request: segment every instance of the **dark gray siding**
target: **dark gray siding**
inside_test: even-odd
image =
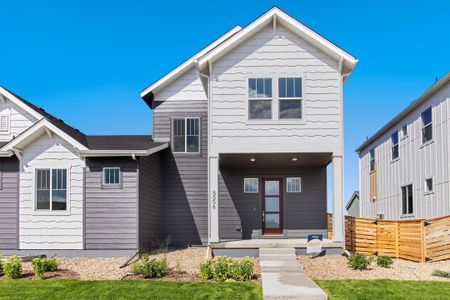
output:
[[[19,184],[19,163],[16,157],[11,158],[0,158],[0,249],[8,250],[11,249],[18,249],[18,206]]]
[[[149,250],[152,242],[160,237],[161,208],[161,191],[160,168],[160,153],[156,153],[147,157],[141,157],[139,167],[139,241],[140,249]]]
[[[195,245],[207,243],[208,227],[207,174],[207,101],[193,101],[189,100],[177,101],[169,100],[169,101],[153,103],[153,129],[155,141],[169,141],[171,136],[171,118],[178,117],[201,117],[201,154],[184,154],[172,153],[171,149],[164,150],[161,154],[162,176],[162,225],[164,237],[170,235],[175,245]]]
[[[284,232],[285,237],[304,237],[306,233],[321,231],[327,229],[326,176],[326,167],[310,168],[275,170],[252,170],[230,169],[221,169],[219,179],[219,236],[221,240],[236,239],[247,239],[260,237],[262,222],[262,192],[252,194],[243,192],[243,177],[258,177],[261,182],[261,177],[283,177]],[[286,193],[286,179],[290,176],[298,176],[302,178],[302,193]]]
[[[86,249],[137,249],[138,211],[137,212],[138,198],[138,163],[130,158],[115,158],[91,158],[87,159],[86,176],[85,219],[85,245]],[[123,183],[121,188],[102,188],[102,171],[103,167],[121,167]]]

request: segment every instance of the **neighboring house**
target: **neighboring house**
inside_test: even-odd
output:
[[[347,216],[358,217],[360,217],[360,204],[359,191],[355,191],[352,195],[346,206],[347,214]]]
[[[360,159],[360,169],[361,217],[392,219],[415,218],[432,218],[450,215],[450,159],[450,72],[445,77],[434,84],[422,95],[357,149]]]
[[[5,89],[1,89],[0,172],[0,249],[26,250],[32,253],[65,249],[108,254],[107,250],[123,253],[147,249],[154,239],[170,237],[174,245],[202,245],[222,241],[270,237],[303,238],[309,233],[327,233],[327,165],[333,164],[333,236],[335,241],[342,243],[344,239],[343,170],[343,85],[357,63],[355,58],[277,8],[273,8],[244,28],[237,26],[144,90],[140,95],[153,111],[153,136],[87,136]]]
[[[125,254],[148,249],[152,241],[159,237],[160,207],[159,151],[168,147],[168,143],[155,143],[150,136],[88,136],[4,88],[0,88],[0,252],[8,253],[4,250],[22,250],[31,253],[41,253],[46,250],[88,250],[94,253],[105,255],[111,250],[116,254]]]
[[[336,241],[343,241],[343,126],[342,117],[343,85],[357,62],[355,58],[277,8],[273,8],[244,28],[237,26],[144,90],[141,95],[153,111],[153,137],[155,142],[171,142],[170,149],[161,154],[162,178],[162,228],[164,235],[170,234],[174,240],[191,244],[257,238],[268,236],[305,237],[307,233],[327,233],[326,165],[333,163],[333,210],[334,216],[333,236]]]

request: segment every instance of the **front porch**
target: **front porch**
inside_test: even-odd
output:
[[[236,153],[226,153],[210,158],[210,208],[209,243],[213,249],[246,249],[253,249],[278,247],[295,248],[300,252],[306,250],[306,237],[310,234],[321,234],[327,238],[327,166],[332,162],[333,196],[333,214],[339,217],[333,219],[333,241],[324,240],[324,247],[341,250],[343,246],[343,232],[342,157],[335,156],[331,153],[260,153],[256,154]]]

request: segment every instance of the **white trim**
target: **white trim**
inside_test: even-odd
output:
[[[149,86],[143,90],[140,94],[141,97],[144,97],[151,92],[153,92],[158,89],[166,85],[181,75],[191,67],[194,66],[196,60],[200,57],[207,53],[233,35],[242,29],[240,26],[236,26],[230,30],[220,37],[215,41],[200,51],[180,65],[154,83]]]
[[[42,119],[44,117],[43,116],[27,105],[21,100],[12,94],[2,87],[0,85],[0,94],[2,95],[30,114],[34,117],[38,119]]]
[[[203,56],[199,60],[199,64],[202,65],[210,60],[214,60],[226,50],[233,47],[237,44],[243,42],[247,37],[260,28],[269,24],[272,20],[272,18],[277,18],[277,23],[284,22],[296,33],[301,37],[312,43],[312,44],[334,56],[338,60],[344,58],[349,64],[350,70],[354,67],[358,61],[357,59],[343,50],[333,44],[297,20],[291,17],[277,7],[274,7],[227,40],[222,43],[211,51]]]
[[[147,150],[87,150],[79,151],[80,156],[83,157],[112,157],[137,156],[148,156],[152,154],[168,148],[169,144],[170,143],[165,143]]]
[[[42,119],[29,128],[7,144],[3,146],[0,150],[0,152],[4,152],[11,151],[15,148],[19,148],[20,143],[27,141],[30,138],[36,138],[42,134],[39,134],[39,130],[42,129],[46,132],[49,130],[55,133],[69,143],[73,145],[76,149],[83,150],[89,150],[85,146],[80,143],[60,129],[45,119]],[[37,136],[33,136],[37,134]]]
[[[243,185],[243,192],[246,193],[259,193],[259,178],[257,177],[246,177],[248,178],[244,178]],[[246,181],[252,181],[253,184],[256,179],[256,192],[255,190],[247,191],[246,188]]]

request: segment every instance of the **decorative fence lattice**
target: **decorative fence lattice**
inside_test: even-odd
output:
[[[450,259],[450,216],[427,220],[402,220],[396,221],[349,217],[345,217],[346,249],[352,252],[358,252],[370,255],[386,256],[400,258],[419,262],[432,261],[436,261]],[[332,215],[328,214],[328,238],[332,239]]]

